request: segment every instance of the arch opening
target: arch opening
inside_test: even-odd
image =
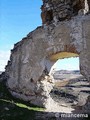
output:
[[[71,80],[72,81],[74,79],[79,79],[79,78],[84,76],[82,74],[81,76],[80,69],[79,65],[80,67],[79,62],[79,56],[75,56],[77,57],[70,57],[57,60],[51,68],[50,72],[49,73],[50,76],[54,76],[53,77],[55,84],[55,86],[58,87],[66,86],[69,82]]]
[[[49,76],[53,77],[53,79],[55,83],[56,86],[61,86],[65,85],[71,80],[77,78],[82,77],[81,73],[80,72],[79,56],[77,53],[65,52],[61,52],[56,54],[55,54],[51,56],[50,57],[50,61],[53,61],[53,65],[52,65],[50,70],[49,72]]]
[[[54,81],[54,85],[53,88],[50,93],[51,98],[56,102],[60,104],[58,105],[73,106],[83,106],[85,104],[87,96],[86,97],[85,96],[83,101],[79,98],[82,96],[84,95],[82,94],[86,94],[81,91],[87,91],[89,84],[88,82],[80,72],[80,67],[79,54],[75,53],[67,52],[61,52],[54,54],[49,57],[49,61],[50,60],[52,64],[51,63],[51,68],[49,70],[49,76],[51,76],[52,77]]]

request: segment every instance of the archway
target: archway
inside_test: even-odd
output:
[[[79,54],[80,60],[80,71],[90,82],[90,45],[89,47],[90,41],[89,42],[90,37],[90,33],[89,24],[90,15],[89,15],[81,17],[79,16],[64,22],[59,23],[54,23],[54,21],[52,21],[50,25],[47,25],[39,27],[35,30],[28,34],[27,37],[23,38],[22,41],[21,41],[14,45],[14,49],[12,50],[11,51],[11,56],[7,66],[6,67],[5,76],[7,76],[7,85],[10,90],[14,96],[24,100],[31,101],[29,102],[40,106],[45,106],[45,101],[46,103],[50,92],[51,88],[50,89],[51,81],[47,82],[52,79],[48,79],[49,75],[47,74],[49,73],[51,68],[56,61],[58,59],[63,56],[66,57],[66,55],[65,54],[59,55],[60,54],[64,52],[65,53],[70,52],[75,55],[75,56],[71,55],[74,57],[77,56],[77,54]],[[60,57],[55,57],[55,60],[52,59],[52,57],[56,56],[56,55]],[[70,57],[69,54],[67,57]]]
[[[54,78],[55,84],[60,87],[61,86],[67,83],[72,79],[78,78],[82,76],[80,73],[79,57],[69,57],[71,58],[66,58],[57,60],[53,66],[52,67],[50,71],[49,75],[52,75]]]
[[[49,68],[49,75],[53,74],[51,73],[55,70],[55,66],[57,70],[57,64],[60,62],[57,60],[62,60],[66,58],[77,57],[79,58],[79,55],[77,53],[67,52],[60,52],[55,54],[54,54],[50,56],[49,57],[49,61],[50,59],[49,64],[51,61],[52,65],[51,63],[51,68]],[[79,65],[79,61],[78,59],[78,63]],[[62,67],[61,69],[63,69]],[[78,67],[79,67],[79,66],[78,65]]]
[[[90,94],[86,95],[85,91],[86,92],[89,87],[89,83],[88,82],[85,78],[80,72],[80,71],[79,54],[75,53],[67,52],[59,52],[59,53],[51,55],[50,57],[49,55],[49,60],[47,60],[48,62],[49,70],[48,68],[49,75],[53,80],[54,84],[53,88],[50,93],[51,98],[56,102],[59,103],[60,106],[68,107],[69,106],[83,106],[86,102],[87,96]],[[68,62],[70,58],[73,63],[73,67],[75,65],[75,67],[74,67],[71,69],[72,66],[69,67],[71,68],[60,68],[59,70],[59,67],[57,69],[57,64],[59,65],[59,61],[64,60],[65,60],[66,57],[66,65],[71,64]],[[55,74],[59,74],[58,75],[58,78],[57,75],[55,76],[54,76]],[[82,100],[81,97],[83,97],[84,94],[84,98]],[[74,63],[74,59],[76,59],[75,61]],[[77,65],[77,68],[76,66]]]
[[[52,79],[53,78],[54,81],[56,86],[60,87],[61,86],[65,86],[69,81],[71,79],[82,77],[81,73],[80,72],[79,56],[77,53],[65,52],[62,52],[55,54],[49,57],[50,61],[52,61],[51,63],[53,64],[49,70],[49,75]]]

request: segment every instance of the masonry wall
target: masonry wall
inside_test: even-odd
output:
[[[79,14],[84,15],[82,14],[87,14],[89,11],[90,4],[89,0],[43,0],[43,4],[41,8],[42,12],[41,15],[43,24],[50,24],[52,22],[58,22],[66,20],[70,20],[73,16],[75,16]]]
[[[80,2],[79,0],[75,1],[67,0],[56,0],[58,1],[52,0],[43,0],[42,13],[42,17],[43,25],[35,30],[31,32],[24,38],[19,42],[15,44],[13,50],[11,50],[11,55],[10,60],[7,64],[5,73],[8,78],[7,79],[7,85],[12,95],[13,95],[24,100],[29,101],[34,104],[45,107],[48,106],[48,101],[50,97],[49,93],[53,87],[53,78],[47,74],[49,74],[50,67],[54,64],[50,61],[49,57],[53,55],[54,54],[61,52],[70,52],[79,54],[80,60],[80,65],[81,73],[88,79],[86,80],[90,80],[90,28],[90,17],[89,12],[88,10],[88,14],[78,14],[80,8],[81,11],[83,8],[83,0],[80,5],[80,7],[77,11],[77,15],[73,10],[72,7]],[[46,14],[49,14],[49,18],[48,20],[48,15]]]

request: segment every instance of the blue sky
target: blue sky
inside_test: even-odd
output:
[[[0,10],[1,8],[0,13],[1,11],[0,20],[0,29],[1,27],[0,32],[0,49],[6,50],[10,48],[11,47],[13,43],[15,43],[23,38],[27,34],[34,29],[39,25],[41,25],[40,11],[41,13],[40,7],[42,3],[42,1],[40,0],[0,0]],[[4,44],[4,48],[3,46]]]
[[[14,44],[19,41],[38,26],[42,25],[42,23],[40,15],[41,11],[40,8],[42,4],[42,0],[0,0],[0,71],[4,70],[5,65],[6,65],[10,55],[10,51],[13,47]],[[75,61],[78,66],[78,60],[72,60]],[[59,61],[57,65],[59,68],[60,66]],[[68,62],[68,64],[71,64],[71,62]]]
[[[57,61],[54,65],[54,68],[57,70],[79,70],[79,57],[70,57],[72,58],[61,59]]]
[[[0,71],[5,69],[4,68],[4,67],[7,63],[8,58],[9,60],[10,50],[11,49],[12,49],[14,44],[19,41],[24,37],[31,31],[35,29],[36,27],[41,25],[42,24],[40,15],[41,11],[40,9],[42,2],[42,0],[0,0]]]

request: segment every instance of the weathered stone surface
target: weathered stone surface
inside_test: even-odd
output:
[[[43,24],[50,24],[52,22],[57,22],[72,19],[70,18],[76,15],[81,14],[83,14],[81,15],[88,13],[89,11],[90,4],[89,0],[50,0],[46,1],[48,0],[43,0],[43,4],[41,8],[42,12],[41,15]]]
[[[50,60],[51,56],[61,52],[69,52],[74,53],[79,55],[80,59],[80,66],[81,72],[89,81],[90,79],[90,39],[89,41],[90,35],[90,15],[78,15],[73,17],[73,13],[74,14],[70,7],[71,7],[71,5],[67,6],[72,2],[73,6],[78,4],[81,0],[74,1],[68,0],[61,0],[47,0],[43,0],[44,3],[42,7],[42,16],[44,16],[44,18],[42,17],[43,22],[43,26],[39,27],[35,30],[31,32],[24,38],[19,42],[15,44],[13,50],[11,50],[11,56],[5,71],[6,76],[8,76],[7,83],[7,85],[12,94],[17,97],[25,100],[40,106],[47,106],[48,99],[51,98],[49,94],[54,84],[53,82],[53,78],[49,73],[51,68],[55,62],[56,61]],[[59,20],[58,23],[55,17],[55,11],[57,11],[56,16],[58,15],[61,18],[66,21],[64,21]],[[61,8],[63,13],[63,18],[60,12]],[[70,15],[70,18],[67,22],[66,20]],[[43,12],[45,12],[46,16],[45,17]],[[70,8],[68,11],[67,8],[68,7]],[[82,8],[81,6],[78,10]],[[49,18],[48,16],[47,14],[49,14]],[[53,17],[52,15],[53,12]]]

